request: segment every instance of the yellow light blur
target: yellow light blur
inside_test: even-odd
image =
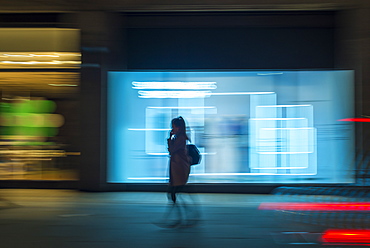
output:
[[[67,152],[63,150],[2,150],[4,151],[0,151],[0,156],[3,157],[12,157],[11,160],[30,159],[36,159],[38,160],[42,158],[48,159],[60,157],[73,156],[79,156],[82,154],[79,152]]]
[[[29,68],[79,68],[81,64],[81,53],[61,52],[49,52],[29,53],[14,52],[10,53],[0,53],[0,69]]]

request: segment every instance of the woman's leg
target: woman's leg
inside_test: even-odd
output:
[[[171,200],[174,202],[172,203],[176,203],[177,199],[177,193],[181,191],[183,187],[182,185],[180,186],[170,186],[170,190],[169,191],[171,198]]]

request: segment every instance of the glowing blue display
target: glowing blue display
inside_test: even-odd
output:
[[[189,183],[278,183],[313,183],[345,183],[353,181],[354,135],[354,127],[352,123],[338,122],[339,119],[354,117],[354,106],[353,71],[307,71],[249,72],[109,72],[108,89],[108,182],[134,183],[141,182],[145,183],[152,182],[165,183],[168,176],[168,156],[166,142],[170,129],[171,119],[178,116],[184,116],[192,142],[196,144],[203,155],[202,163],[192,167]]]

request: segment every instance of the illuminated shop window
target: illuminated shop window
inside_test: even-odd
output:
[[[1,89],[0,108],[0,180],[78,180],[79,135],[78,131],[79,119],[77,111],[79,95],[79,88],[81,60],[80,43],[80,30],[65,28],[0,28],[0,48],[0,85]]]
[[[170,129],[170,119],[182,115],[187,122],[189,137],[198,146],[203,156],[201,164],[192,167],[189,183],[209,183],[298,182],[302,183],[315,181],[323,183],[342,182],[349,182],[353,180],[351,176],[354,141],[353,124],[338,122],[339,119],[353,117],[353,71],[312,71],[252,72],[110,72],[108,86],[108,181],[125,183],[136,182],[166,182],[168,177],[168,155],[166,142]]]

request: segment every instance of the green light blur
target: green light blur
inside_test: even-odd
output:
[[[50,119],[48,115],[54,112],[56,108],[55,102],[48,100],[31,100],[14,103],[0,103],[0,112],[1,122],[0,135],[10,135],[38,137],[53,137],[57,135],[58,129],[53,123]]]

